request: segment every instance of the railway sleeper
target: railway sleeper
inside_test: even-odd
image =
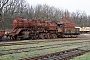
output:
[[[81,50],[77,48],[73,48],[75,49],[71,49],[62,51],[49,54],[42,55],[33,57],[26,59],[27,60],[45,60],[49,59],[54,60],[68,60],[74,57],[79,56],[86,53],[86,52],[90,52],[87,50]],[[19,59],[22,60],[24,59]]]

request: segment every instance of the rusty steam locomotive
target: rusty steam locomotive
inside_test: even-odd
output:
[[[53,21],[49,21],[37,19],[24,19],[20,17],[16,17],[18,18],[14,18],[13,21],[12,25],[13,27],[12,31],[9,33],[5,35],[8,37],[10,37],[10,39],[14,40],[29,39],[50,39],[57,38],[72,37],[77,37],[78,34],[79,36],[79,29],[77,28],[75,28],[75,24],[70,22],[62,22],[58,21],[58,22]]]
[[[8,32],[10,33],[5,34],[5,31],[1,30],[0,31],[0,38],[1,40],[3,36],[7,36],[8,39],[8,36],[10,40],[15,40],[30,39],[50,39],[57,38],[72,37],[77,37],[80,33],[79,32],[79,28],[75,28],[75,24],[71,22],[65,22],[55,21],[51,21],[36,19],[24,19],[20,17],[16,17],[15,19],[14,17],[12,24],[13,28],[12,31]]]

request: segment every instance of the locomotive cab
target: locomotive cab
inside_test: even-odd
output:
[[[57,22],[58,30],[58,37],[77,37],[78,34],[79,36],[79,29],[77,29],[75,28],[75,24],[70,22]]]

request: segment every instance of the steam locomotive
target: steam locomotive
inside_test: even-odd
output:
[[[79,36],[79,28],[75,28],[75,24],[70,22],[64,22],[56,21],[58,22],[54,21],[50,21],[37,19],[24,19],[20,17],[16,17],[15,19],[14,17],[12,24],[13,28],[11,32],[8,34],[6,35],[10,37],[10,39],[15,40],[30,39],[50,39],[57,38],[72,37],[77,37],[78,34]]]
[[[65,22],[55,21],[51,21],[36,19],[24,19],[20,17],[17,17],[13,19],[12,26],[13,27],[11,32],[10,30],[10,33],[5,34],[5,31],[3,30],[0,31],[0,38],[1,40],[4,35],[8,37],[7,38],[9,37],[10,40],[15,40],[30,39],[50,39],[59,38],[72,37],[76,37],[80,34],[79,29],[80,28],[75,28],[75,24],[71,22]]]

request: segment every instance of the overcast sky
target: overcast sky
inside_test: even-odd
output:
[[[76,10],[83,11],[84,11],[88,14],[86,15],[90,15],[90,0],[27,0],[30,5],[34,6],[38,4],[43,4],[41,5],[45,4],[49,4],[48,5],[56,7],[56,8],[67,9],[71,12],[76,12]]]

